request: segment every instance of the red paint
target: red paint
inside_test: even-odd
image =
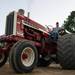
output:
[[[28,55],[25,53],[22,54],[22,59],[24,60],[28,58]]]
[[[4,47],[5,49],[6,50],[2,49],[4,48],[0,49],[0,53],[5,52],[9,53],[9,52],[11,48],[17,41],[22,40],[29,40],[33,42],[34,46],[37,46],[35,47],[39,49],[36,49],[40,51],[38,52],[46,53],[44,52],[48,53],[50,51],[52,54],[53,52],[56,53],[56,45],[54,43],[50,42],[52,44],[47,43],[46,39],[43,44],[43,41],[41,41],[42,38],[47,39],[49,38],[49,35],[47,29],[42,25],[30,19],[25,16],[23,16],[17,15],[16,31],[16,32],[16,35],[7,35],[9,36],[4,35],[0,36],[0,39],[6,42],[8,44]],[[28,27],[24,27],[22,22],[28,23],[29,25],[35,28],[37,29],[35,29]],[[25,59],[27,58],[27,55],[25,54],[23,54],[22,58]],[[39,30],[40,27],[41,30]],[[17,34],[20,33],[22,34]],[[42,30],[44,31],[41,31]]]

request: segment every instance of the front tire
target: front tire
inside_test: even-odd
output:
[[[25,40],[21,41],[14,47],[13,48],[14,52],[12,54],[14,55],[9,56],[13,59],[9,61],[11,61],[14,62],[10,64],[14,64],[11,66],[17,66],[15,67],[16,68],[12,67],[15,71],[19,73],[19,72],[22,73],[26,72],[24,73],[31,72],[37,64],[38,58],[38,53],[36,48],[33,43],[29,41],[23,41]],[[12,56],[13,56],[13,57],[12,58]]]
[[[5,47],[5,40],[4,42],[1,38],[0,40],[0,50],[1,48],[0,55],[0,67],[2,67],[7,61],[8,57],[8,53],[6,52],[7,50],[5,52],[3,48]]]
[[[7,53],[4,53],[0,54],[0,67],[2,67],[6,62],[8,58],[8,54]]]

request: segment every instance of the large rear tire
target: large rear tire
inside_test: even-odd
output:
[[[24,41],[19,41],[18,44],[16,44],[13,46],[11,50],[13,52],[10,52],[10,61],[9,59],[10,63],[10,64],[14,70],[15,71],[18,73],[22,73],[26,72],[24,73],[31,72],[37,64],[38,60],[38,53],[36,48],[33,43],[29,41],[26,41],[22,40]]]
[[[67,34],[58,39],[58,45],[57,58],[59,62],[63,69],[75,69],[75,34]]]

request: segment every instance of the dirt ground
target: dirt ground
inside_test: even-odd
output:
[[[42,68],[44,67],[39,67],[33,70],[32,73],[29,73],[25,74],[27,73],[23,74],[17,74],[12,70],[8,64],[4,65],[1,69],[0,67],[0,75],[75,75],[75,70],[62,70],[60,66],[55,64],[52,64],[48,67]]]

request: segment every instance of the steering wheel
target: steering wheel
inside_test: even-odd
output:
[[[53,31],[53,26],[49,25],[45,25],[48,31],[49,32]]]

